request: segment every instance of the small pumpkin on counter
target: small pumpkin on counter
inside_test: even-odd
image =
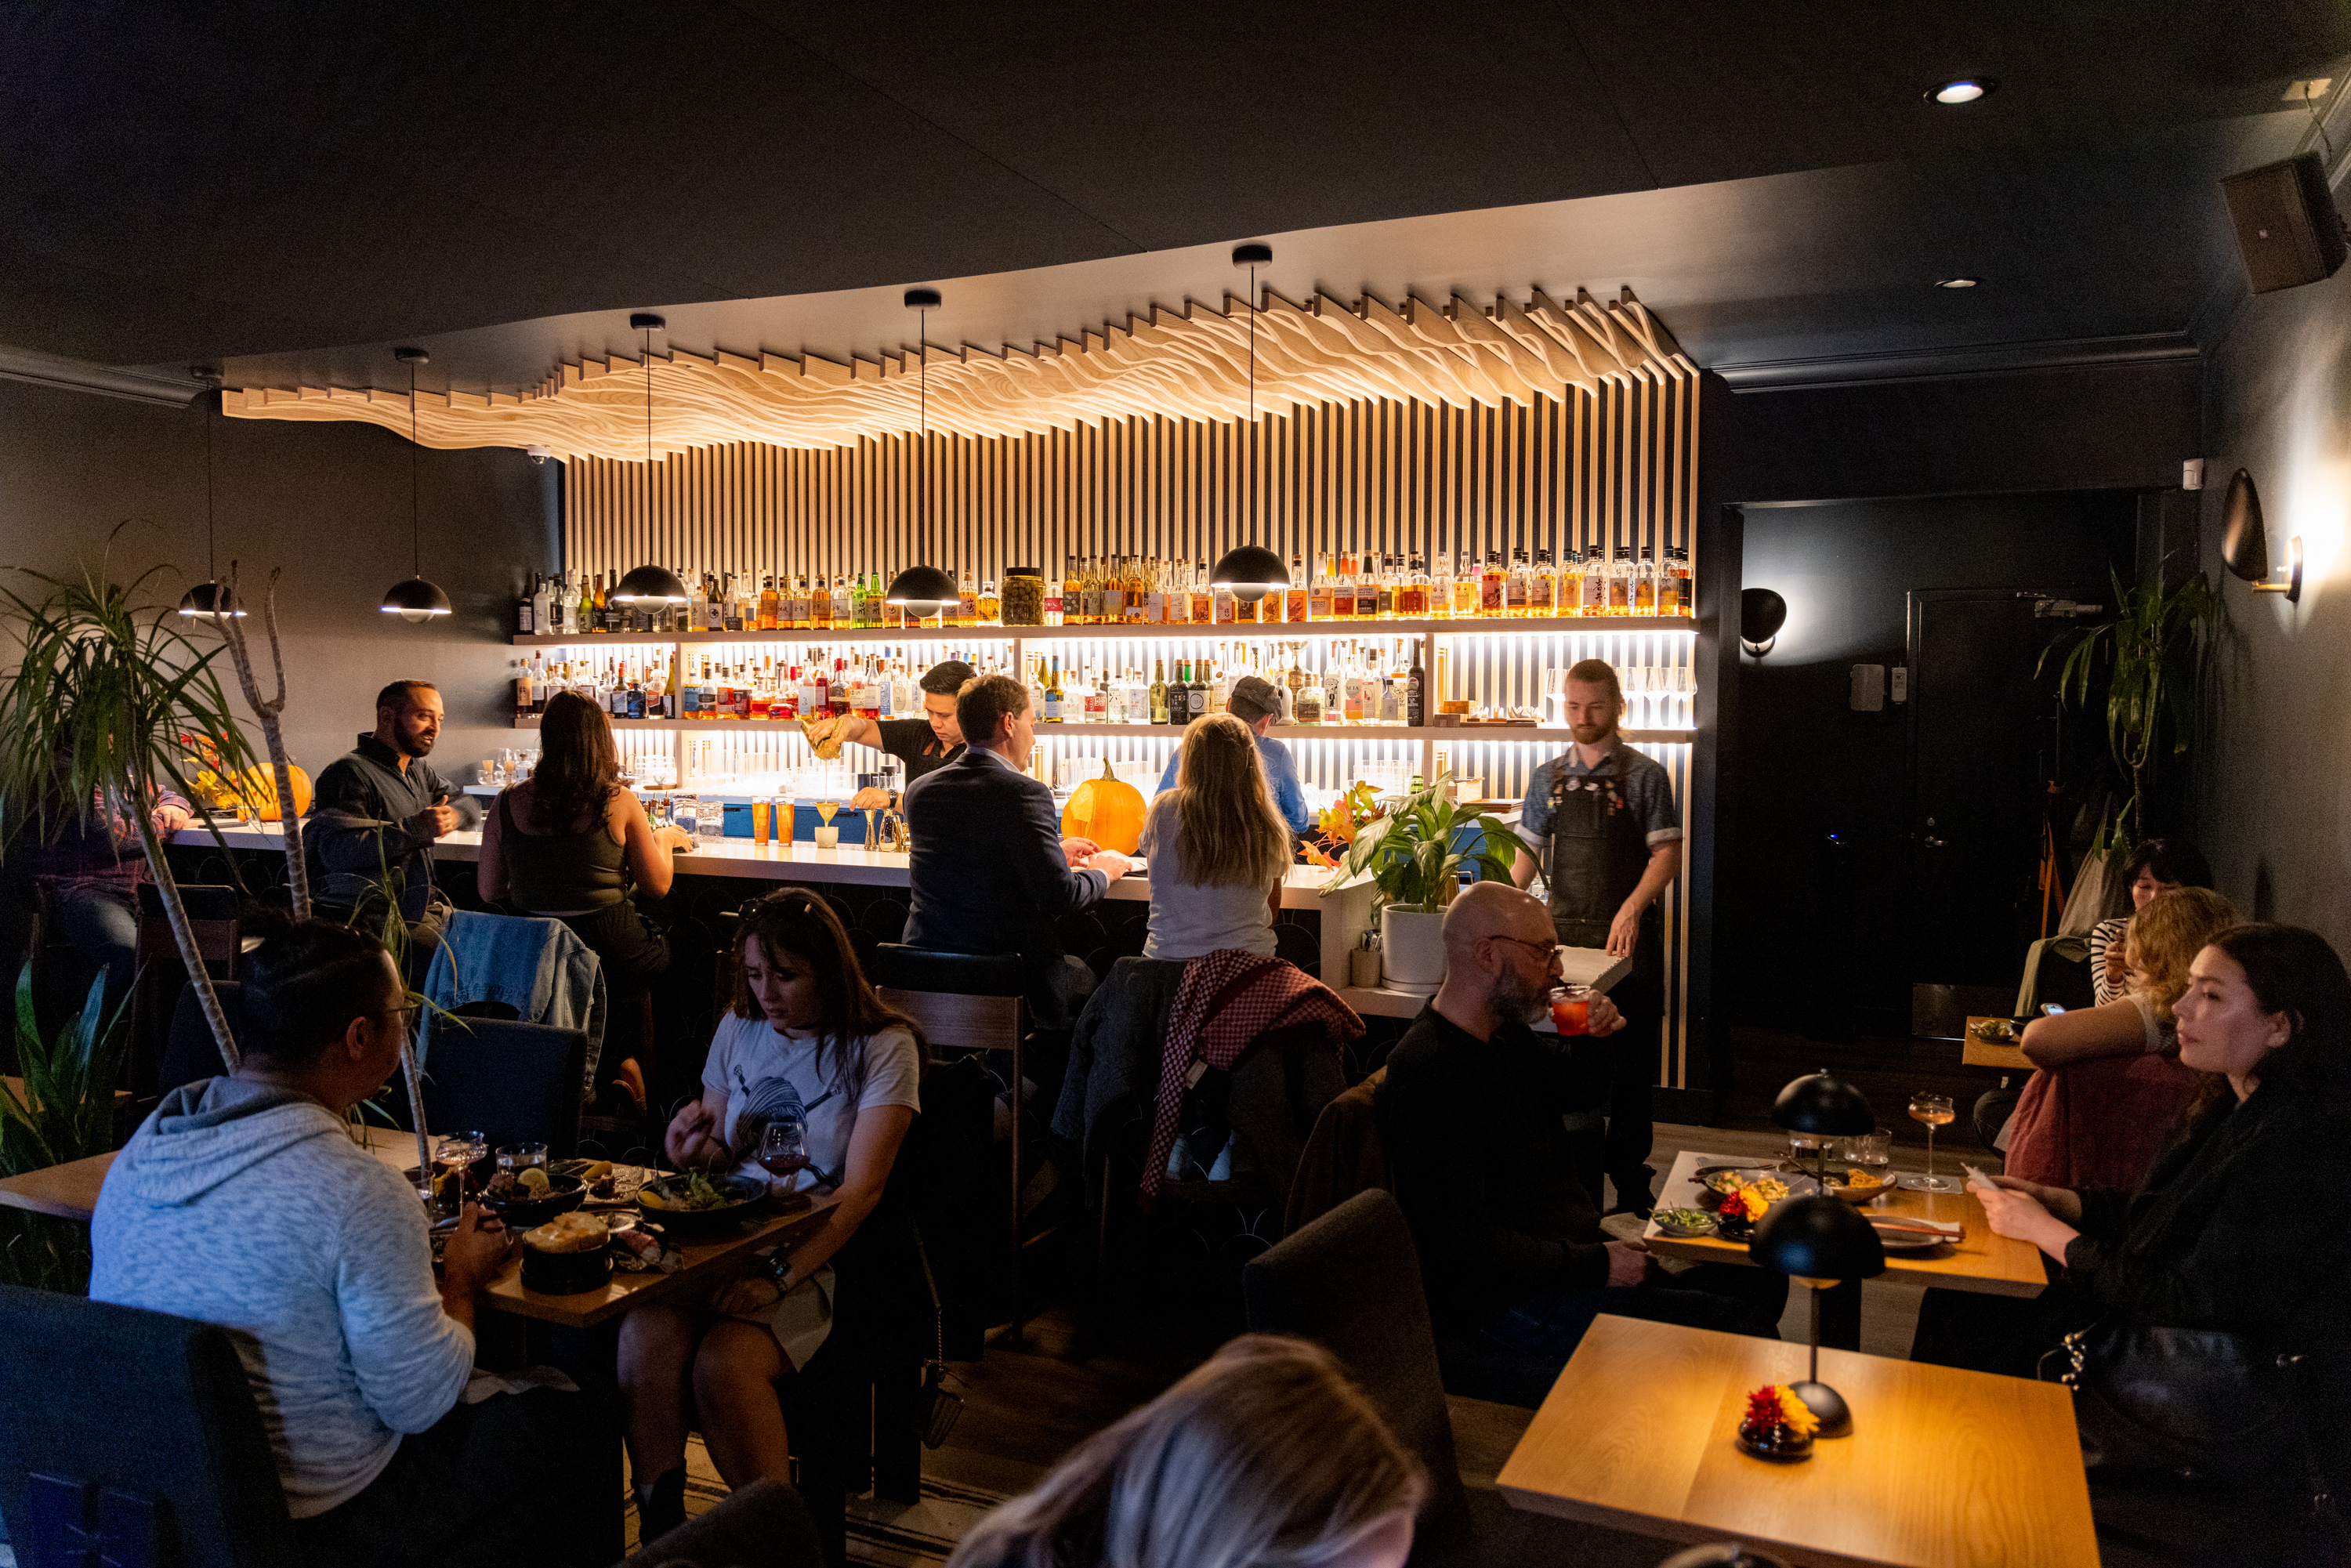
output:
[[[273,768],[266,763],[246,771],[238,780],[237,790],[260,822],[275,822],[280,821],[280,811]],[[288,762],[288,775],[294,800],[294,816],[300,817],[307,813],[312,800],[311,781],[305,770]]]
[[[1116,778],[1107,758],[1102,776],[1080,784],[1073,792],[1061,816],[1062,836],[1090,839],[1103,848],[1129,856],[1136,852],[1147,807],[1143,794],[1132,785]]]

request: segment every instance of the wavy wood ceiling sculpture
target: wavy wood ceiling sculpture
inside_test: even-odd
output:
[[[1456,297],[1443,308],[1409,297],[1400,310],[1369,296],[1351,306],[1318,293],[1301,305],[1268,290],[1256,321],[1256,385],[1260,413],[1289,404],[1400,400],[1460,406],[1524,405],[1567,390],[1679,380],[1696,372],[1667,329],[1627,291],[1605,305],[1582,291],[1565,306],[1536,291],[1525,303],[1501,297],[1491,308]],[[1245,303],[1228,297],[1224,311],[1194,302],[1029,349],[928,349],[928,419],[932,432],[973,437],[1022,435],[1145,414],[1220,422],[1248,416],[1250,319]],[[917,429],[917,351],[841,363],[814,356],[674,353],[652,360],[657,455],[747,442],[792,448],[834,447]],[[531,393],[417,393],[417,440],[434,448],[544,445],[559,456],[643,461],[646,450],[644,361],[619,357],[562,365]],[[372,422],[407,435],[411,418],[406,392],[308,387],[230,391],[224,410],[246,418]]]

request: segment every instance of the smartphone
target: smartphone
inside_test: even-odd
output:
[[[2042,1010],[2044,1016],[2059,1016],[2067,1010],[2063,1005],[2052,1002],[2042,1004]]]

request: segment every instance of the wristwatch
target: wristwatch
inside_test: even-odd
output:
[[[760,1268],[778,1287],[779,1296],[789,1290],[791,1270],[788,1256],[779,1249],[758,1260]]]

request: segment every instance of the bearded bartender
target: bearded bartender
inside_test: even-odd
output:
[[[1679,874],[1683,832],[1666,768],[1625,743],[1617,728],[1625,706],[1616,672],[1607,662],[1592,658],[1572,665],[1566,679],[1566,716],[1575,742],[1568,752],[1534,768],[1520,814],[1520,831],[1537,854],[1517,857],[1511,874],[1524,888],[1541,859],[1555,935],[1563,946],[1599,949],[1633,961],[1630,972],[1608,991],[1628,1026],[1606,1039],[1582,1037],[1573,1049],[1611,1053],[1604,1134],[1598,1103],[1581,1109],[1583,1126],[1570,1126],[1582,1175],[1596,1203],[1603,1173],[1616,1187],[1613,1210],[1644,1211],[1651,1207],[1652,1094],[1664,1005],[1664,951],[1659,895]]]
[[[853,714],[813,722],[804,727],[810,743],[820,746],[827,742],[868,746],[902,759],[906,785],[962,756],[966,744],[956,716],[957,694],[977,673],[965,662],[948,659],[932,667],[919,680],[924,715],[922,719],[872,719]],[[904,798],[880,787],[867,787],[852,796],[848,805],[856,810],[900,808]]]

